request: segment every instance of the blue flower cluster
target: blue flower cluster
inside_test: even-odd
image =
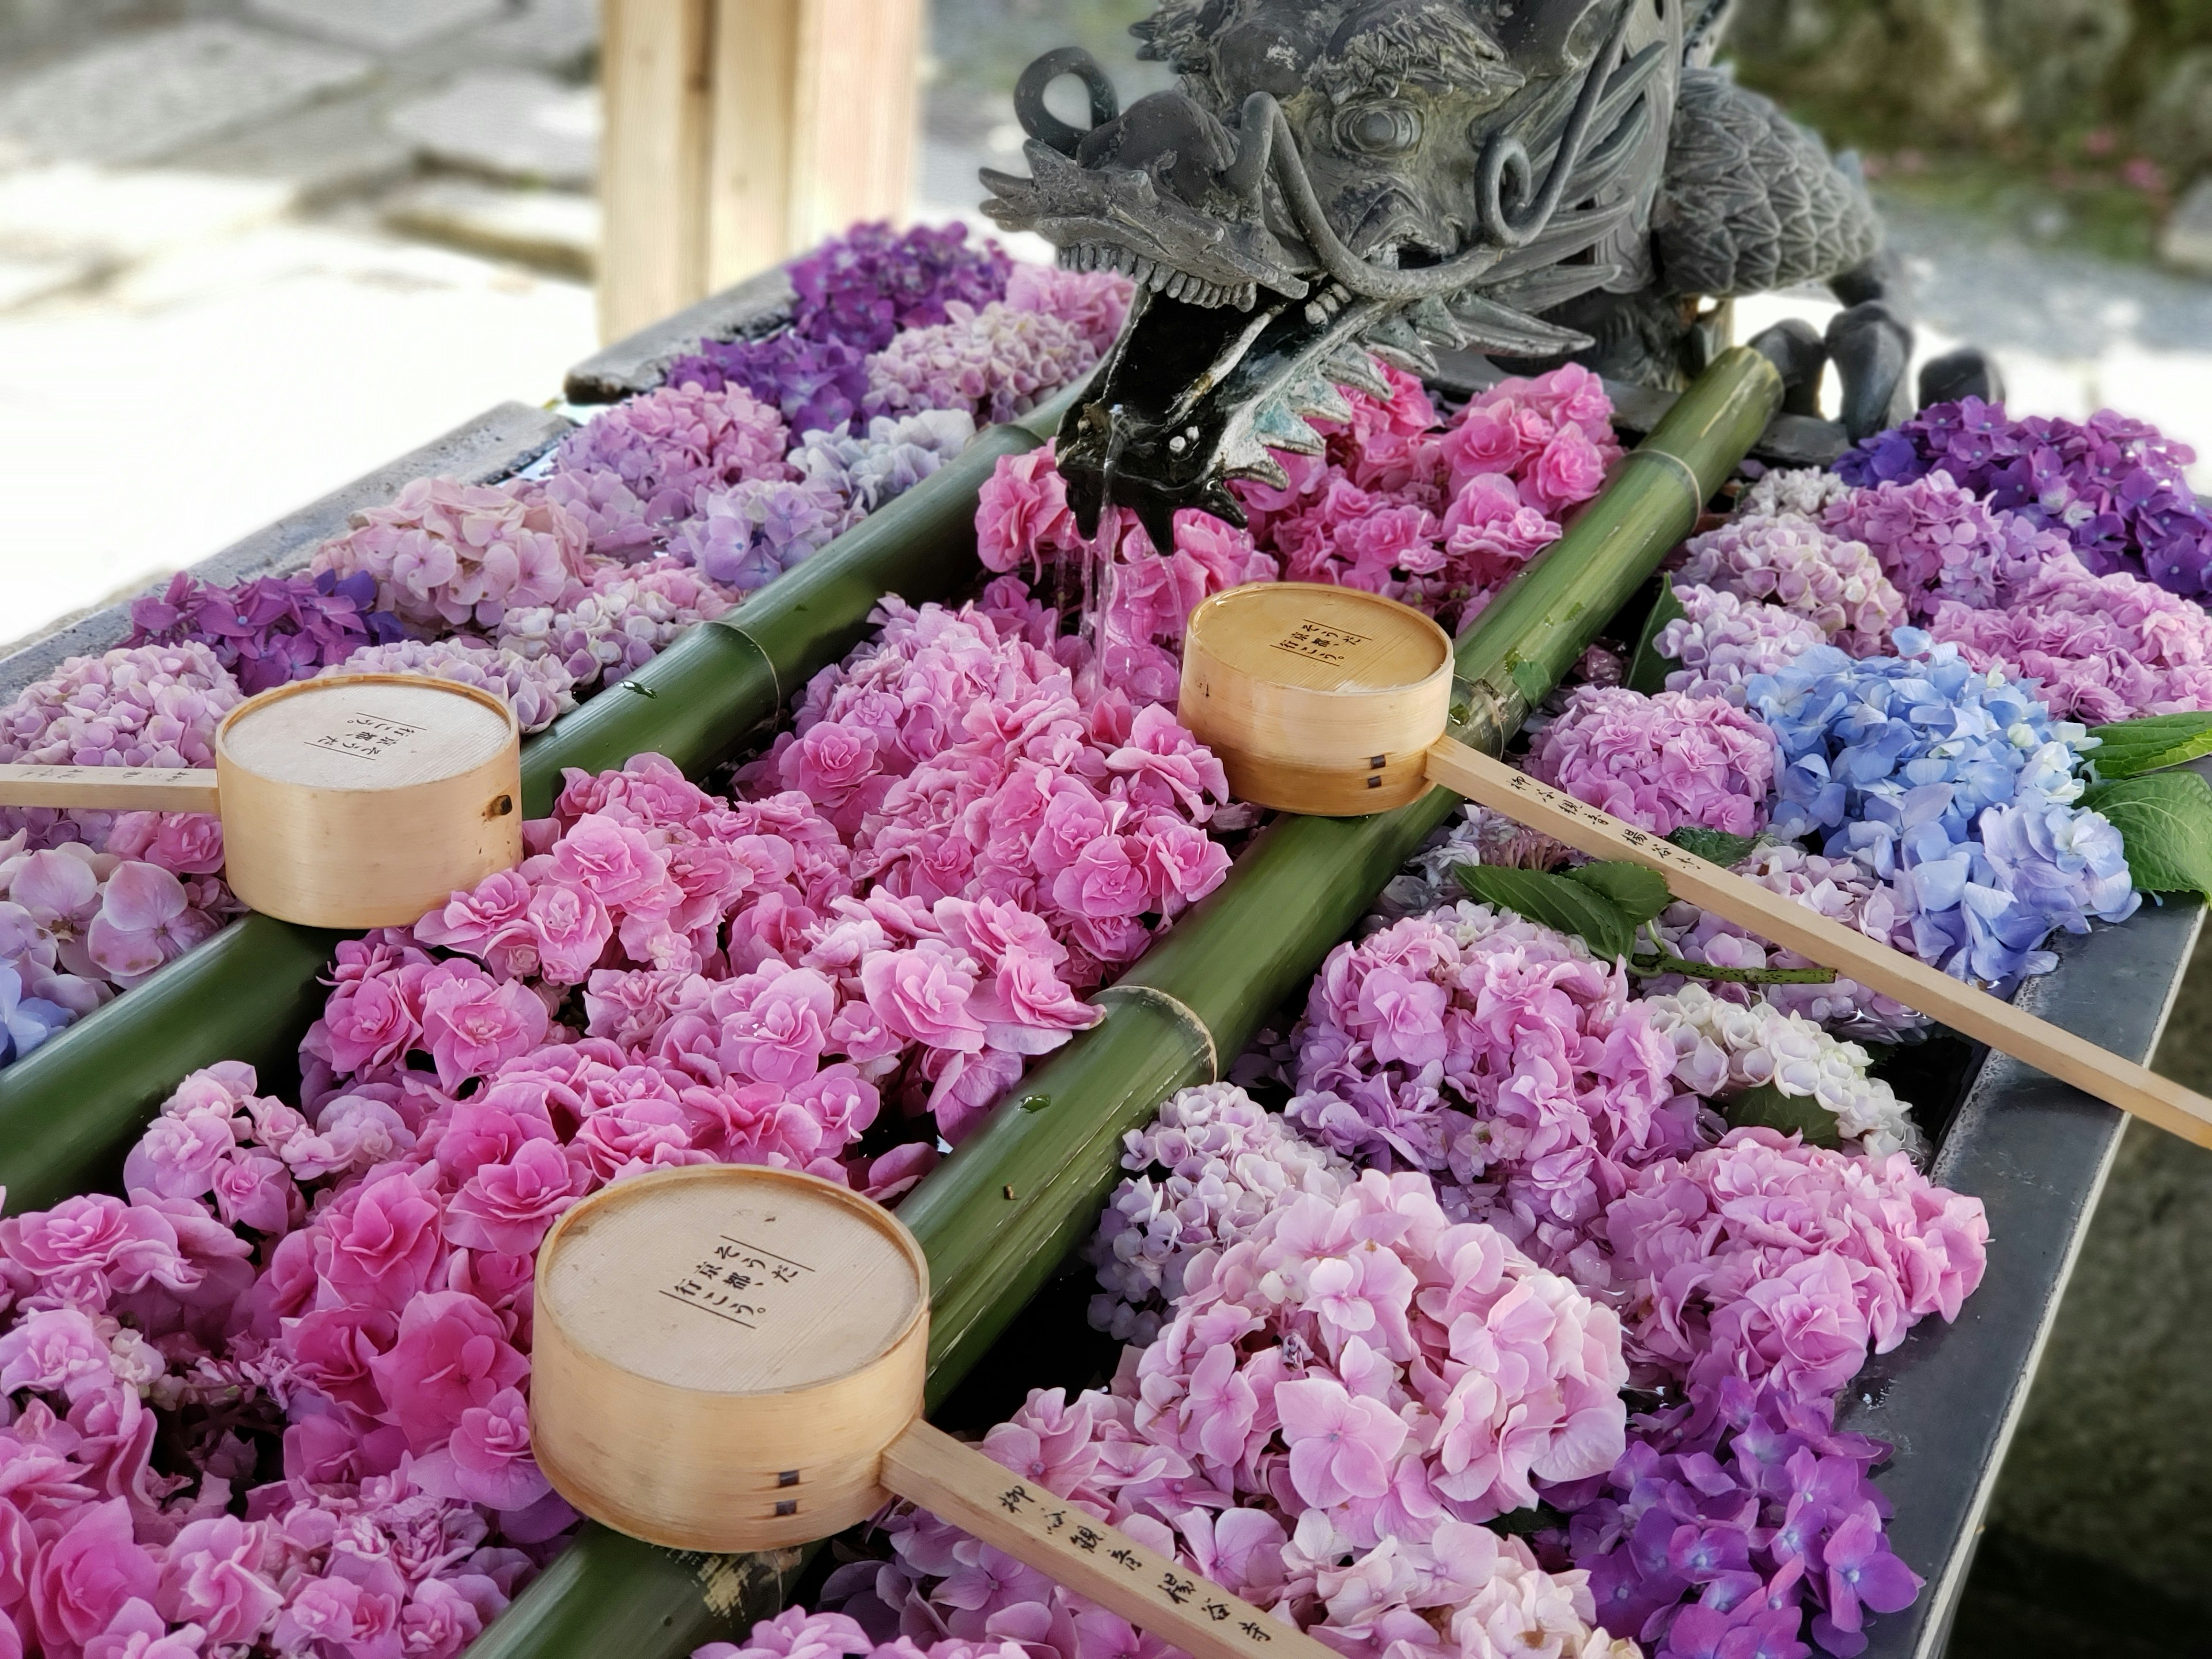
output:
[[[2118,922],[2137,908],[2119,831],[2100,815],[2075,805],[2084,787],[2074,772],[2087,741],[2081,726],[2057,721],[2020,682],[1972,668],[1951,645],[1935,646],[1921,629],[1896,630],[1897,657],[1854,660],[1831,646],[1812,648],[1787,666],[1747,682],[1747,705],[1771,727],[1784,754],[1770,827],[1783,837],[1826,835],[1826,856],[1855,858],[1892,886],[1913,928],[1915,953],[1956,976],[2003,986],[2054,965],[2040,945],[2054,928],[2086,932],[2089,917]]]
[[[74,1018],[70,1011],[46,999],[27,994],[21,972],[14,961],[0,962],[0,1066],[27,1054]]]

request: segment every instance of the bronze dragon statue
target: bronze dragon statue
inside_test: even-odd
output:
[[[1802,326],[1770,343],[1804,409],[1831,354],[1845,384],[1844,421],[1856,437],[1899,415],[1909,343],[1875,214],[1856,173],[1769,103],[1708,65],[1729,0],[1165,0],[1136,31],[1141,57],[1168,63],[1180,84],[1121,109],[1110,81],[1087,52],[1067,47],[1031,64],[1015,92],[1030,177],[985,171],[986,210],[1005,228],[1041,233],[1072,268],[1121,270],[1136,280],[1138,299],[1090,397],[1070,413],[1059,434],[1059,463],[1087,532],[1107,502],[1132,507],[1164,546],[1174,510],[1192,506],[1242,523],[1231,479],[1282,480],[1270,450],[1319,453],[1309,417],[1344,418],[1340,384],[1383,390],[1374,360],[1427,374],[1439,349],[1478,351],[1516,369],[1575,357],[1609,375],[1654,386],[1679,385],[1701,364],[1701,310],[1725,297],[1824,280],[1848,306],[1824,340]],[[1079,130],[1047,107],[1047,88],[1068,75],[1088,88],[1091,125]]]

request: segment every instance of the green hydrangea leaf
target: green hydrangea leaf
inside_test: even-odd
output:
[[[1801,1133],[1807,1144],[1836,1148],[1840,1143],[1837,1118],[1811,1096],[1786,1096],[1770,1082],[1714,1103],[1732,1127],[1765,1127],[1784,1133]]]
[[[1759,845],[1758,837],[1740,836],[1701,826],[1683,825],[1666,838],[1673,844],[1723,867],[1732,867],[1749,855]]]
[[[1627,955],[1633,947],[1636,924],[1619,903],[1595,887],[1550,873],[1501,866],[1468,865],[1457,866],[1455,873],[1466,890],[1479,901],[1513,911],[1529,921],[1581,938],[1599,957],[1620,958]]]
[[[1641,630],[1624,683],[1628,688],[1650,696],[1663,690],[1665,677],[1677,665],[1657,652],[1655,641],[1668,622],[1686,617],[1670,578],[1662,574],[1658,595]]]
[[[2129,778],[2176,765],[2212,752],[2212,713],[2176,713],[2093,726],[2088,734],[2100,742],[2089,757],[2100,777],[2109,781]]]
[[[2106,815],[2122,836],[2133,885],[2148,892],[2197,892],[2212,902],[2212,785],[2193,771],[2164,771],[2102,783],[2082,796],[2081,805]]]
[[[1635,863],[1607,860],[1594,862],[1559,872],[1560,876],[1603,895],[1621,909],[1632,927],[1658,915],[1673,900],[1663,878],[1656,872]]]

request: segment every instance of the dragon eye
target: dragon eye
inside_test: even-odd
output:
[[[1401,104],[1374,103],[1355,106],[1341,112],[1335,119],[1335,137],[1342,147],[1371,155],[1384,155],[1404,154],[1419,143],[1423,128],[1418,111]]]

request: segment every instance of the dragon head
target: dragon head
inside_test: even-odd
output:
[[[1286,483],[1269,449],[1317,454],[1322,441],[1307,420],[1349,416],[1339,384],[1388,392],[1374,361],[1433,374],[1436,349],[1474,349],[1525,358],[1564,355],[1591,342],[1537,315],[1592,289],[1634,289],[1651,278],[1646,235],[1683,55],[1682,0],[1168,0],[1138,31],[1142,56],[1170,63],[1180,85],[1121,109],[1110,82],[1085,52],[1063,48],[1029,66],[1015,93],[1030,176],[986,171],[987,210],[1003,228],[1041,233],[1070,267],[1124,270],[1139,288],[1131,317],[1087,399],[1071,411],[1059,434],[1059,464],[1086,532],[1106,504],[1131,507],[1163,546],[1176,509],[1193,506],[1242,523],[1231,479]],[[1071,74],[1089,88],[1091,125],[1079,131],[1046,107],[1046,88]]]

